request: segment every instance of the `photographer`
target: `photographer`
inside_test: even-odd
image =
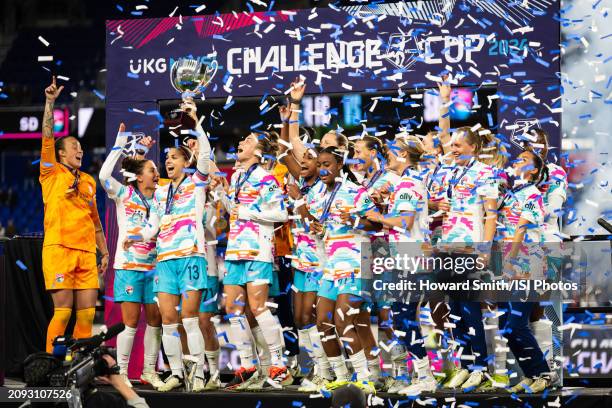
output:
[[[103,383],[111,385],[116,389],[123,398],[123,401],[115,393],[95,392],[85,401],[85,407],[90,408],[113,406],[111,407],[124,407],[145,408],[149,407],[144,398],[138,396],[135,391],[124,382],[119,374],[111,374],[109,375],[96,377],[97,380]],[[117,365],[117,363],[112,356],[106,354],[102,356],[108,366],[108,370],[112,373]]]
[[[118,391],[121,397],[113,393],[105,392],[101,392],[94,388],[85,400],[85,407],[91,408],[100,407],[125,407],[148,408],[146,401],[137,395],[135,391],[126,385],[118,374],[107,374],[107,375],[95,377],[100,382],[111,385]],[[46,353],[37,353],[27,359],[24,365],[24,379],[28,387],[48,387],[50,384],[50,375],[61,366],[61,361]],[[112,356],[106,354],[101,357],[106,364],[105,371],[111,373],[117,372],[116,368],[117,364]]]

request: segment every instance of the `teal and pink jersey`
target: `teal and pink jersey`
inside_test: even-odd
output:
[[[410,213],[414,215],[414,222],[411,228],[401,227],[396,227],[389,230],[389,239],[390,243],[408,242],[425,242],[429,240],[428,233],[429,229],[428,222],[427,191],[424,181],[425,174],[416,170],[407,170],[392,187],[392,191],[389,200],[387,210],[387,217],[398,217]]]
[[[465,166],[456,166],[450,175],[445,176],[444,187],[450,208],[443,221],[441,241],[447,243],[479,243],[484,242],[485,201],[489,199],[497,199],[499,195],[498,181],[491,167],[473,159]]]
[[[230,214],[234,207],[238,205],[238,217],[230,216],[230,228],[225,259],[231,261],[258,261],[272,263],[273,257],[274,223],[287,221],[288,216],[284,201],[284,196],[277,180],[272,174],[259,165],[254,165],[249,169],[236,171],[232,176],[229,192],[223,201],[226,208]]]
[[[311,233],[306,223],[301,218],[297,218],[293,224],[292,230],[294,241],[293,258],[291,263],[292,267],[303,272],[310,273],[321,273],[322,271],[325,257],[322,242],[315,234]],[[323,201],[322,198],[325,193],[325,184],[318,178],[312,186],[308,187],[301,177],[297,184],[302,191],[307,190],[306,194],[303,195],[304,204],[311,215],[315,217],[322,212]]]
[[[113,170],[122,154],[122,148],[127,141],[127,137],[122,136],[117,139],[117,144],[108,155],[100,171],[100,181],[109,198],[115,201],[118,230],[118,243],[122,243],[129,236],[136,234],[147,225],[153,203],[153,198],[147,198],[131,185],[123,185],[111,175]],[[156,237],[152,237],[144,242],[137,242],[126,251],[122,245],[117,245],[113,268],[117,270],[149,271],[154,269],[157,255],[156,250]]]
[[[157,257],[158,261],[188,257],[193,256],[206,257],[205,221],[206,188],[208,181],[208,176],[197,171],[192,175],[186,175],[182,182],[174,189],[172,183],[159,187],[155,192],[151,218],[148,226],[143,230],[142,234],[145,239],[152,234],[157,233]]]
[[[366,189],[348,180],[345,180],[337,185],[332,191],[326,190],[322,199],[323,205],[317,212],[316,218],[322,221],[325,231],[323,239],[326,257],[324,269],[324,279],[333,280],[352,277],[361,278],[362,249],[369,249],[370,241],[369,235],[364,231],[356,229],[351,225],[344,224],[341,219],[341,214],[348,213],[364,218],[367,211],[376,209]],[[324,212],[326,207],[328,208],[327,217]]]
[[[500,206],[498,222],[503,226],[498,229],[498,234],[503,242],[502,249],[503,257],[506,258],[512,247],[510,243],[514,239],[520,220],[524,218],[528,223],[525,228],[524,243],[520,248],[514,265],[520,268],[523,274],[529,273],[532,279],[543,278],[544,257],[541,244],[543,240],[544,206],[542,194],[534,184],[523,184],[507,191]]]

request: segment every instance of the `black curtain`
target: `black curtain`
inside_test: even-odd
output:
[[[44,279],[42,271],[42,248],[43,240],[39,238],[15,238],[5,242],[5,253],[4,272],[6,285],[4,285],[6,303],[2,305],[5,311],[5,360],[7,376],[21,376],[22,368],[21,364],[28,355],[35,352],[45,350],[46,331],[48,323],[53,315],[53,305],[51,297],[45,289]]]

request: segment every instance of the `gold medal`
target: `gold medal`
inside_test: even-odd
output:
[[[222,231],[226,229],[228,224],[226,219],[223,217],[219,217],[215,220],[214,225],[214,226],[217,230],[221,230]]]

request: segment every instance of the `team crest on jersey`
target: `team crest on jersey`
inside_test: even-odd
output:
[[[157,285],[159,284],[159,278],[157,274],[154,278],[154,282],[156,286]]]
[[[125,291],[127,295],[131,295],[133,293],[134,289],[133,287],[128,285],[127,287],[126,285]]]
[[[64,274],[56,274],[56,281],[59,283],[63,283],[64,281]]]

